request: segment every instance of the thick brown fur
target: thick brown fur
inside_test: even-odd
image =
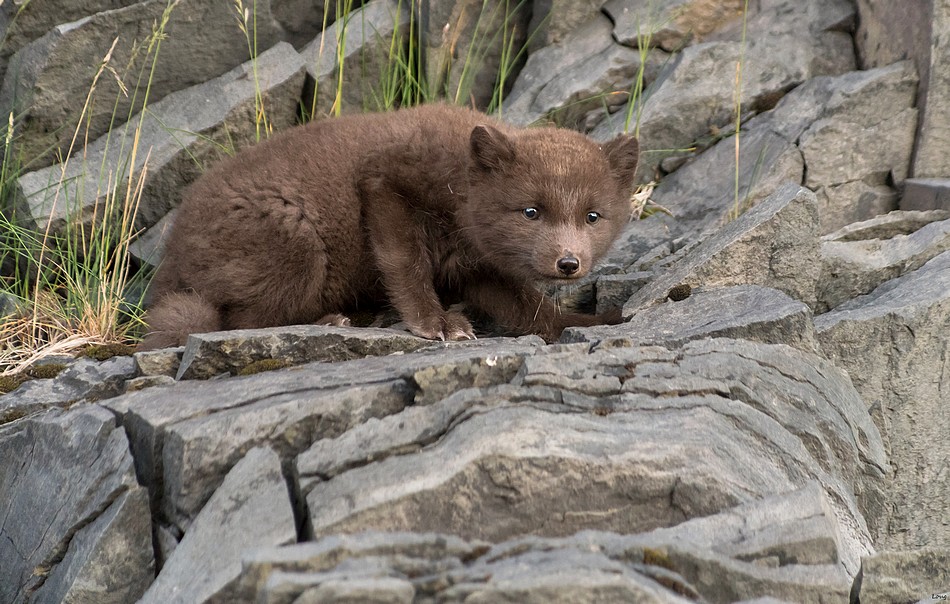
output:
[[[344,313],[374,301],[389,300],[415,335],[433,339],[473,338],[471,325],[463,314],[446,310],[448,302],[460,299],[514,333],[535,333],[553,341],[564,327],[617,321],[620,317],[563,313],[536,290],[537,283],[567,281],[586,275],[630,219],[629,199],[638,157],[637,139],[623,135],[601,146],[578,132],[554,128],[518,129],[478,112],[445,105],[431,105],[384,114],[366,114],[318,121],[283,132],[210,170],[188,189],[168,242],[166,257],[153,283],[149,333],[141,348],[146,349],[180,343],[189,332],[323,322],[341,324]]]

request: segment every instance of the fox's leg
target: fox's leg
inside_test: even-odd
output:
[[[413,334],[424,338],[446,340],[474,339],[471,323],[460,313],[444,309],[435,289],[435,270],[423,227],[414,220],[410,206],[387,181],[383,174],[361,181],[360,188],[366,208],[365,215],[373,254],[389,299]]]
[[[588,326],[602,324],[615,324],[623,321],[619,310],[595,315],[571,312],[563,312],[555,303],[529,284],[518,285],[498,280],[484,280],[474,279],[465,288],[465,297],[467,301],[501,325],[519,334],[533,333],[539,335],[549,342],[557,341],[564,328],[571,326]]]

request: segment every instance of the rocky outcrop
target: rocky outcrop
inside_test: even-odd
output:
[[[950,385],[948,365],[948,342],[942,331],[930,329],[935,325],[945,325],[950,316],[950,252],[943,252],[918,269],[883,284],[866,295],[858,297],[815,319],[817,336],[825,353],[838,365],[847,370],[867,403],[889,446],[891,461],[895,469],[887,499],[873,516],[877,538],[884,546],[902,549],[945,543],[950,534],[943,520],[949,512],[947,500],[940,495],[950,487],[944,467],[948,452],[943,436],[950,427],[950,420],[945,411],[945,393]]]
[[[372,328],[304,326],[193,335],[184,347],[105,359],[45,359],[18,388],[0,398],[0,570],[0,600],[16,602],[446,601],[860,602],[930,600],[947,591],[946,408],[950,274],[950,174],[939,171],[940,103],[944,9],[926,0],[901,9],[929,31],[909,38],[893,7],[877,0],[766,0],[744,3],[683,0],[661,4],[629,0],[501,2],[373,0],[337,15],[304,0],[257,2],[258,51],[246,48],[236,9],[183,0],[173,8],[148,109],[97,140],[108,103],[95,103],[88,144],[67,163],[16,174],[16,213],[22,224],[61,227],[71,200],[90,217],[110,185],[144,173],[136,257],[155,264],[182,188],[225,153],[306,118],[409,102],[392,85],[429,69],[431,89],[484,107],[503,98],[501,117],[520,124],[550,121],[608,137],[623,129],[640,130],[644,179],[660,178],[652,200],[669,210],[630,223],[599,268],[570,287],[551,288],[559,304],[604,312],[622,308],[624,323],[567,329],[555,345],[536,337],[500,338],[476,320],[478,340],[448,344],[418,339],[384,315],[358,318]],[[4,91],[35,89],[37,102],[16,124],[25,148],[63,139],[67,113],[82,105],[85,83],[124,18],[112,65],[126,56],[129,31],[151,33],[156,4],[87,1],[44,14],[0,2],[0,25],[10,41]],[[74,96],[53,112],[43,105],[65,90]],[[119,123],[142,101],[122,99]],[[503,56],[497,39],[529,50]],[[131,132],[141,123],[137,154],[130,156]],[[239,32],[225,44],[208,45],[225,31]],[[116,81],[107,69],[100,93]],[[84,51],[61,60],[72,43]]]
[[[64,412],[52,411],[0,428],[0,548],[0,561],[5,579],[0,584],[0,599],[6,602],[50,602],[98,600],[108,593],[116,601],[131,602],[140,597],[154,577],[151,525],[146,491],[137,481],[125,432],[110,412],[96,405]]]
[[[303,96],[303,108],[308,116],[323,117],[347,112],[391,109],[397,101],[387,89],[393,89],[394,68],[398,61],[405,60],[398,51],[406,43],[411,23],[407,3],[385,0],[374,0],[359,8],[342,20],[335,22],[304,47],[301,52],[308,76]]]
[[[155,102],[171,93],[219,76],[249,59],[249,43],[241,30],[241,21],[232,4],[215,0],[182,0],[170,8],[166,0],[147,0],[104,11],[73,22],[59,20],[49,32],[18,50],[11,59],[0,95],[0,107],[5,115],[13,113],[18,120],[19,150],[25,160],[36,166],[49,165],[58,156],[66,156],[77,150],[71,142],[78,131],[80,140],[97,138],[141,109],[147,83],[149,102]],[[278,41],[279,32],[270,14],[270,0],[257,0],[254,4],[257,12],[255,22],[246,24],[259,47],[266,49]],[[92,89],[101,101],[87,105],[87,97]],[[104,62],[110,66],[97,79],[97,66]],[[157,46],[155,35],[164,33],[164,40]]]
[[[59,165],[25,174],[16,181],[16,197],[20,220],[32,222],[43,230],[49,222],[54,230],[61,230],[67,215],[79,215],[88,221],[106,202],[107,196],[123,195],[130,171],[134,180],[147,168],[147,178],[143,185],[137,218],[142,227],[152,226],[180,201],[182,188],[201,173],[202,169],[255,140],[262,134],[254,117],[259,109],[266,114],[271,127],[279,128],[291,125],[296,119],[299,102],[293,99],[300,92],[304,75],[304,61],[289,45],[281,43],[264,53],[253,63],[246,63],[219,77],[175,93],[151,105],[145,114],[134,116],[130,122],[140,130],[136,148],[132,133],[118,130],[89,144],[83,158],[70,161],[64,168]],[[258,93],[266,96],[263,107],[255,106]],[[157,264],[160,258],[149,257],[149,262]],[[116,171],[107,170],[111,165]]]

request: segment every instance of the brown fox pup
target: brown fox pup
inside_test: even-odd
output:
[[[455,340],[474,337],[470,322],[461,313],[447,310],[447,302],[460,300],[515,333],[533,333],[555,341],[564,327],[619,321],[619,314],[597,316],[562,312],[535,288],[536,283],[567,281],[584,276],[607,250],[631,216],[629,200],[638,158],[638,140],[624,134],[601,146],[578,132],[554,128],[518,129],[477,112],[447,105],[430,105],[393,112],[321,120],[283,132],[212,169],[188,189],[170,236],[166,257],[153,283],[149,334],[141,346],[145,349],[181,344],[189,333],[307,323],[348,324],[343,314],[373,301],[389,300],[413,333],[424,338]]]

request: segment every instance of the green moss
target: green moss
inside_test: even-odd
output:
[[[28,380],[28,378],[21,374],[0,376],[0,394],[5,394],[14,390],[24,382]]]
[[[103,361],[116,356],[131,356],[136,350],[134,346],[123,344],[105,344],[103,345],[91,345],[84,348],[80,351],[79,356],[84,356],[99,361]]]
[[[668,294],[668,298],[673,301],[680,301],[684,300],[690,296],[692,292],[691,287],[687,282],[673,287]]]
[[[237,373],[238,376],[246,376],[268,371],[280,369],[287,367],[291,365],[289,361],[281,359],[262,359],[253,362],[241,369]]]
[[[649,565],[664,568],[676,572],[672,562],[666,553],[658,549],[646,547],[643,550],[643,563]]]
[[[0,425],[12,422],[26,416],[27,412],[21,409],[14,408],[0,413]]]
[[[47,363],[45,364],[32,366],[26,372],[29,377],[36,379],[50,379],[55,377],[65,369],[67,365],[63,363]]]

